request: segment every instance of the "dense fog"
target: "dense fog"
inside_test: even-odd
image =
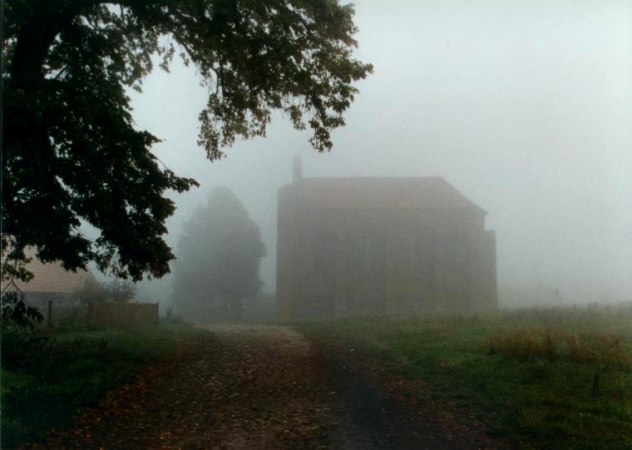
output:
[[[374,74],[358,85],[360,92],[346,117],[347,125],[333,134],[334,151],[318,155],[308,144],[309,132],[293,131],[289,118],[276,114],[266,137],[234,144],[224,159],[211,164],[197,145],[198,115],[207,98],[194,70],[175,60],[170,74],[157,69],[144,83],[144,93],[132,93],[136,124],[164,139],[154,150],[161,161],[178,175],[196,178],[201,187],[174,197],[179,208],[169,222],[168,241],[175,250],[183,225],[216,185],[226,185],[237,195],[259,227],[268,252],[260,267],[265,292],[275,291],[277,191],[291,181],[293,157],[301,157],[304,177],[442,177],[487,212],[486,228],[496,230],[499,301],[501,306],[618,302],[632,299],[632,4],[626,1],[471,1],[359,0],[355,2],[359,59],[374,64]],[[171,296],[171,278],[143,283],[140,297],[165,301]]]

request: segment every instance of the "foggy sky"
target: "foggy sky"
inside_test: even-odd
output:
[[[215,185],[227,185],[242,201],[260,228],[269,253],[261,265],[266,291],[274,291],[276,255],[276,205],[278,188],[291,180],[291,160],[296,154],[302,158],[304,176],[441,176],[488,212],[486,228],[496,230],[500,304],[513,305],[515,292],[527,293],[531,304],[541,303],[557,287],[564,303],[632,300],[632,3],[625,1],[477,1],[357,0],[358,58],[375,65],[375,73],[357,86],[361,91],[346,117],[348,126],[333,133],[334,151],[319,155],[308,145],[309,132],[293,131],[289,119],[277,113],[266,138],[236,143],[222,160],[210,164],[196,144],[199,113],[206,103],[207,91],[199,86],[195,71],[175,61],[170,74],[157,70],[145,80],[143,94],[132,94],[136,123],[165,140],[155,147],[156,156],[179,175],[196,178],[202,187],[175,197],[179,208],[169,223],[168,242],[175,247],[183,224]],[[169,278],[144,287],[142,295],[170,297]]]

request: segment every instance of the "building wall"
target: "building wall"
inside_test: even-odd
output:
[[[283,318],[298,318],[436,311],[467,312],[494,308],[497,302],[496,285],[495,240],[493,232],[484,231],[484,213],[474,209],[396,210],[387,207],[367,209],[343,209],[307,208],[290,185],[279,192],[277,284],[278,317]]]

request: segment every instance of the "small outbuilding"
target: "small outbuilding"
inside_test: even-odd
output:
[[[52,301],[57,305],[67,307],[72,306],[78,302],[78,292],[86,286],[92,283],[96,283],[96,280],[90,271],[80,270],[74,272],[65,270],[59,263],[42,263],[38,260],[34,259],[26,267],[34,276],[28,283],[16,282],[17,285],[25,295],[28,303],[41,309],[44,310],[48,301]]]
[[[277,276],[277,311],[280,318],[301,318],[434,312],[471,312],[494,309],[497,305],[496,257],[495,233],[484,229],[485,211],[468,199],[442,178],[436,177],[413,178],[302,178],[299,160],[295,162],[293,183],[280,189],[278,203]]]

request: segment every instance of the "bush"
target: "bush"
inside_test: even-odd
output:
[[[133,283],[121,280],[115,280],[107,283],[100,283],[95,281],[87,284],[77,292],[77,296],[82,303],[114,301],[112,302],[128,303],[133,300],[136,294],[136,287]]]
[[[13,325],[24,328],[32,328],[35,324],[43,322],[44,316],[34,307],[27,305],[24,294],[17,290],[5,290],[1,296],[2,320],[2,328],[13,326]]]

